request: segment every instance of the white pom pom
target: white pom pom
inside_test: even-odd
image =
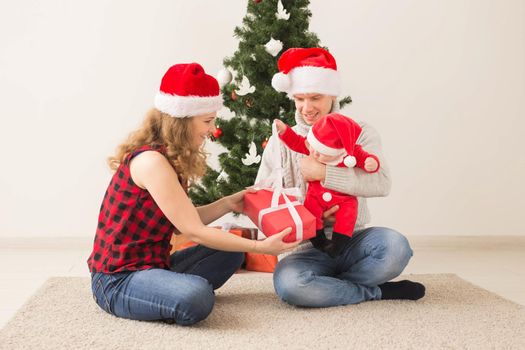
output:
[[[217,73],[217,80],[220,86],[222,87],[227,84],[229,84],[232,80],[232,74],[228,69],[224,68]]]
[[[272,87],[276,90],[280,92],[288,92],[290,88],[291,84],[290,77],[286,74],[281,73],[277,73],[273,76],[272,81]]]
[[[326,202],[330,202],[332,199],[332,194],[328,192],[326,192],[322,194],[322,199]]]
[[[344,158],[343,163],[349,168],[351,168],[355,166],[356,165],[356,161],[355,157],[351,156],[348,156]]]

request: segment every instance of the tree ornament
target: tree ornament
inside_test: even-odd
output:
[[[244,17],[232,31],[239,34],[235,50],[219,61],[213,74],[219,82],[226,105],[220,118],[227,122],[232,122],[231,127],[217,119],[217,126],[222,128],[222,135],[216,140],[212,134],[215,129],[211,128],[208,141],[214,141],[212,147],[219,147],[216,152],[222,154],[217,159],[216,171],[208,171],[200,181],[190,188],[189,194],[195,205],[205,205],[215,201],[226,193],[237,192],[255,183],[257,167],[262,163],[263,147],[270,148],[267,152],[280,140],[273,140],[270,133],[272,121],[277,118],[292,124],[295,108],[285,95],[275,93],[269,84],[276,71],[276,61],[288,47],[323,47],[317,35],[309,30],[311,14],[309,8],[314,1],[275,0],[248,0]],[[241,86],[244,74],[249,80],[246,89],[248,93],[242,97],[237,91],[244,92]],[[269,45],[268,53],[265,46],[272,36],[274,40]],[[277,40],[283,43],[283,47],[279,49]],[[269,52],[273,52],[273,45],[277,47],[273,56]],[[255,91],[250,94],[249,89],[255,86]],[[227,70],[232,74],[231,82]],[[236,139],[230,143],[232,137]]]
[[[214,131],[212,133],[213,137],[217,139],[221,137],[223,133],[222,129],[220,127],[216,127]]]
[[[280,40],[276,40],[271,37],[271,40],[266,43],[265,46],[265,50],[271,55],[275,57],[282,49],[283,48],[283,44]]]
[[[245,158],[241,159],[242,163],[247,166],[259,163],[261,159],[261,155],[257,155],[257,151],[255,143],[252,141],[250,144],[249,151],[250,152],[245,155]]]
[[[276,14],[275,14],[277,19],[279,19],[288,20],[290,16],[290,13],[285,10],[281,0],[279,0]]]
[[[228,84],[232,81],[233,77],[231,72],[226,68],[222,68],[217,74],[217,79],[219,83],[220,87],[222,87]]]
[[[222,181],[220,180],[227,181],[228,181],[229,177],[229,176],[223,169],[217,178],[217,181]]]
[[[235,90],[236,94],[240,96],[244,96],[255,91],[255,86],[250,86],[250,83],[247,77],[245,76],[243,76],[239,89]]]

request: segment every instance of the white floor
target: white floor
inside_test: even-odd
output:
[[[404,274],[443,273],[454,273],[467,280],[517,303],[525,305],[525,236],[486,237],[418,236],[409,238],[415,253]],[[4,326],[29,297],[39,288],[46,279],[52,276],[89,276],[86,260],[91,250],[92,238],[44,238],[33,239],[26,238],[0,239],[0,328]]]

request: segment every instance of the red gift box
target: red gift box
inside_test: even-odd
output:
[[[270,207],[273,192],[268,190],[260,190],[254,193],[246,193],[244,197],[244,212],[259,228],[267,237],[275,234],[283,230],[288,227],[292,227],[292,232],[285,237],[283,241],[288,242],[292,242],[296,241],[296,226],[288,208],[281,206],[285,201],[282,194],[280,195],[278,205],[283,208],[277,210],[268,212],[263,216],[261,225],[259,226],[259,212]],[[297,203],[293,205],[300,217],[303,227],[303,235],[302,240],[306,240],[315,237],[316,219],[302,204]],[[287,196],[292,202],[296,202],[296,198],[292,196]]]
[[[278,261],[277,256],[265,254],[253,253],[245,253],[245,269],[249,271],[266,272],[273,273],[277,265]]]
[[[185,249],[196,245],[197,244],[192,241],[188,239],[186,235],[182,234],[174,234],[171,239],[170,243],[172,247],[170,253],[171,254],[172,254],[177,251]]]

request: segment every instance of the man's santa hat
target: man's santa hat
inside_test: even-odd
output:
[[[338,72],[335,59],[327,50],[320,48],[290,48],[283,53],[278,61],[279,72],[274,75],[272,79],[272,85],[274,89],[280,92],[286,92],[291,99],[294,94],[307,93],[318,93],[337,97],[340,93],[340,76]]]
[[[190,63],[188,64],[176,64],[169,68],[163,77],[161,82],[160,89],[155,96],[154,105],[158,110],[173,117],[182,118],[196,116],[218,111],[222,106],[222,98],[220,94],[219,84],[215,78],[205,73],[204,69],[197,63]]]
[[[356,160],[354,156],[354,147],[361,132],[361,128],[355,121],[343,115],[334,113],[326,115],[317,121],[310,129],[307,136],[307,139],[312,148],[323,154],[333,156],[341,156],[344,164],[349,168],[356,166]]]

